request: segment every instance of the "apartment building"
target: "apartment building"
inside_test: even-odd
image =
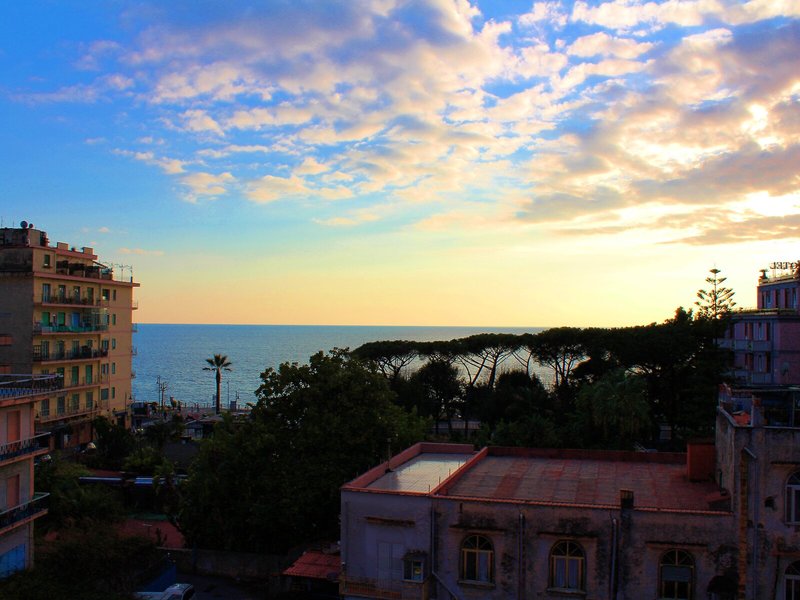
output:
[[[132,356],[136,353],[131,338],[136,328],[131,317],[137,307],[132,294],[137,283],[120,269],[101,263],[91,247],[77,248],[61,241],[51,245],[46,232],[22,221],[20,228],[0,228],[0,373],[32,373],[36,375],[55,374],[64,382],[60,389],[37,401],[35,419],[37,432],[53,432],[52,444],[57,448],[72,447],[87,443],[92,439],[91,419],[103,415],[122,424],[129,424],[129,407],[131,400]]]
[[[720,341],[721,346],[733,351],[734,363],[733,375],[736,385],[766,387],[800,383],[800,305],[797,300],[800,289],[800,262],[773,262],[768,269],[763,269],[758,279],[755,307],[735,311],[731,316],[731,323],[724,339]]]
[[[48,494],[37,494],[34,490],[34,459],[49,452],[49,434],[36,434],[34,423],[36,404],[61,389],[62,379],[54,375],[0,375],[0,579],[16,571],[30,567],[33,561],[33,521],[47,513],[46,502]]]

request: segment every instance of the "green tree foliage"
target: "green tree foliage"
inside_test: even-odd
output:
[[[333,540],[338,533],[339,488],[344,483],[424,436],[429,423],[399,407],[386,379],[379,373],[343,351],[335,350],[328,354],[314,354],[307,365],[284,363],[277,370],[267,369],[261,376],[262,384],[257,392],[258,400],[248,420],[239,423],[227,418],[216,428],[213,439],[204,443],[182,490],[184,506],[180,516],[181,525],[191,541],[203,547],[280,553],[292,544],[325,538]]]
[[[127,428],[115,423],[104,417],[98,417],[92,421],[96,437],[95,441],[97,449],[95,453],[87,460],[91,467],[119,470],[127,456],[132,452],[136,444],[134,436]]]
[[[36,483],[37,491],[50,493],[48,515],[36,523],[37,527],[61,529],[67,527],[87,528],[107,526],[122,519],[124,511],[121,501],[113,492],[105,488],[80,485],[78,477],[90,474],[84,466],[63,460],[56,452],[50,461],[40,463],[36,468]]]
[[[231,371],[231,362],[226,355],[214,354],[212,358],[205,359],[209,366],[204,367],[203,370],[215,372],[216,389],[215,402],[215,413],[220,414],[220,401],[221,385],[222,371]]]
[[[723,286],[727,278],[720,276],[721,270],[713,268],[708,271],[712,274],[705,279],[709,289],[702,289],[698,290],[697,295],[698,300],[694,303],[699,307],[697,318],[721,319],[728,316],[736,305],[736,303],[733,299],[735,292],[730,288]]]
[[[448,431],[452,434],[452,421],[458,415],[463,413],[463,387],[459,377],[458,369],[451,363],[440,358],[434,358],[422,366],[411,378],[411,382],[419,391],[418,415],[433,418],[437,435],[440,421],[446,420],[448,424]]]
[[[623,369],[617,369],[607,373],[596,382],[582,385],[578,394],[576,405],[578,419],[584,430],[582,438],[586,441],[585,446],[609,449],[631,450],[635,442],[644,439],[651,427],[645,380],[640,376],[627,372]]]
[[[146,568],[159,560],[159,555],[154,545],[145,538],[118,536],[112,529],[99,527],[82,530],[73,529],[60,532],[58,541],[38,545],[36,549],[36,564],[32,570],[21,572],[4,581],[0,581],[0,598],[28,600],[79,599],[84,600],[125,600],[133,598],[133,593],[139,583],[139,575]]]

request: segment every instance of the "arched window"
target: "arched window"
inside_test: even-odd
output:
[[[800,523],[800,472],[795,472],[788,478],[786,486],[786,521],[789,523]]]
[[[661,558],[659,572],[659,597],[664,599],[677,600],[691,600],[693,592],[694,560],[691,554],[682,550],[668,550]]]
[[[585,553],[582,547],[573,541],[560,541],[553,546],[550,555],[550,578],[549,587],[567,590],[585,590]]]
[[[796,561],[789,565],[785,571],[784,580],[784,600],[800,600],[800,561]]]
[[[492,543],[488,538],[480,535],[471,535],[464,540],[461,546],[461,580],[468,581],[491,583],[494,581],[494,570],[493,566],[494,554]]]

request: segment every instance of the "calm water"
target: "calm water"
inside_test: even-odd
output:
[[[215,391],[214,373],[203,370],[205,359],[217,354],[227,355],[232,364],[232,371],[223,373],[221,396],[223,404],[239,396],[241,402],[251,402],[260,382],[259,375],[268,367],[275,367],[284,362],[306,362],[310,356],[320,350],[327,351],[335,347],[353,349],[367,342],[382,340],[406,340],[425,341],[448,340],[485,332],[516,334],[541,331],[541,328],[404,327],[371,326],[295,326],[253,325],[192,325],[140,324],[133,341],[139,352],[132,362],[137,376],[133,381],[134,398],[141,401],[156,401],[159,397],[157,376],[168,383],[165,397],[192,403],[212,403]]]

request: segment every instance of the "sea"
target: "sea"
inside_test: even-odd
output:
[[[225,408],[235,401],[239,406],[255,400],[255,392],[260,384],[260,374],[269,367],[276,368],[284,362],[306,363],[313,354],[335,348],[354,349],[367,342],[393,340],[430,341],[452,340],[480,333],[535,333],[544,329],[540,327],[516,328],[395,326],[308,326],[285,325],[139,324],[133,343],[137,350],[133,360],[133,394],[136,401],[159,402],[163,386],[165,402],[172,398],[186,405],[212,405],[215,393],[215,377],[213,372],[203,370],[207,359],[216,354],[226,355],[232,364],[230,372],[222,371],[221,403]]]

